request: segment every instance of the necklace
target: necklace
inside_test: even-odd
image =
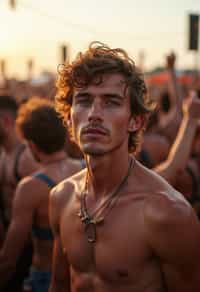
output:
[[[119,197],[119,192],[125,184],[126,183],[131,171],[133,164],[133,158],[131,157],[129,164],[128,170],[126,175],[121,182],[114,192],[109,196],[108,197],[102,204],[93,211],[92,215],[89,214],[87,209],[86,202],[86,197],[88,193],[88,173],[87,173],[85,186],[84,189],[81,194],[81,203],[80,210],[78,214],[81,220],[84,225],[84,230],[87,237],[88,242],[91,243],[95,243],[96,241],[96,225],[103,222],[106,216],[114,206],[116,202]],[[104,216],[99,217],[104,211]]]

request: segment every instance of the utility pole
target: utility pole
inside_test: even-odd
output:
[[[69,44],[65,44],[67,43],[63,44],[60,46],[60,61],[62,64],[67,63],[69,62],[70,58],[70,51]]]
[[[199,23],[200,15],[196,14],[189,14],[189,44],[188,49],[194,52],[194,72],[198,73],[199,65]]]
[[[16,0],[9,0],[9,5],[12,10],[15,10],[16,8]]]

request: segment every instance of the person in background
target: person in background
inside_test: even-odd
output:
[[[167,81],[166,88],[162,89],[162,91],[154,97],[157,101],[157,107],[148,122],[147,128],[143,136],[142,149],[140,156],[140,161],[149,168],[153,168],[166,160],[168,156],[169,151],[176,137],[181,123],[182,117],[182,101],[183,99],[182,92],[177,80],[175,64],[176,62],[176,55],[172,52],[166,56],[165,65],[166,70],[164,71],[167,77]]]
[[[183,195],[191,202],[196,198],[196,199],[200,200],[198,181],[199,176],[197,155],[198,151],[197,152],[198,131],[200,115],[200,101],[197,96],[196,92],[191,92],[189,97],[183,101],[183,117],[178,131],[177,136],[173,144],[170,149],[169,153],[166,160],[156,166],[154,170],[162,176],[179,191],[182,191]]]
[[[27,144],[34,157],[41,165],[40,169],[20,181],[17,187],[13,202],[12,213],[12,218],[6,236],[4,243],[0,251],[0,289],[2,290],[5,284],[11,277],[13,272],[15,271],[16,263],[30,234],[32,234],[33,250],[32,262],[29,276],[24,282],[24,290],[30,289],[34,292],[47,292],[51,274],[53,235],[50,229],[49,223],[48,210],[49,193],[52,187],[65,178],[75,173],[81,169],[80,161],[73,160],[68,157],[64,148],[66,137],[66,131],[61,120],[55,110],[53,104],[49,101],[38,98],[32,98],[20,107],[16,121],[17,129]]]
[[[1,150],[0,163],[0,187],[4,209],[5,225],[8,225],[10,220],[11,214],[11,207],[14,194],[16,186],[20,179],[28,175],[34,171],[38,169],[39,165],[35,160],[30,151],[23,142],[18,135],[16,129],[16,117],[19,106],[14,97],[12,96],[2,95],[4,96],[0,96],[0,146]]]
[[[26,144],[19,137],[16,130],[16,117],[19,106],[14,96],[8,95],[0,95],[0,147],[1,151],[0,158],[0,203],[1,239],[1,244],[2,246],[12,215],[12,205],[17,184],[20,180],[22,178],[30,174],[39,168],[39,163],[35,160]],[[6,292],[14,291],[16,292],[21,291],[21,287],[24,276],[27,274],[29,266],[31,262],[32,247],[30,242],[27,243],[18,261],[16,270],[11,280],[7,284],[4,290]]]

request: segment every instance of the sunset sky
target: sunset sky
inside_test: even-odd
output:
[[[26,70],[26,61],[30,58],[34,58],[35,62],[34,73],[37,74],[44,69],[55,71],[57,66],[60,61],[60,55],[59,46],[64,43],[68,43],[70,46],[71,57],[87,46],[90,41],[98,40],[107,44],[113,47],[121,47],[127,50],[136,62],[139,63],[141,52],[145,55],[144,62],[144,66],[146,70],[153,68],[153,67],[163,65],[166,54],[173,50],[177,53],[178,57],[177,64],[177,68],[193,67],[194,63],[194,53],[187,50],[187,29],[188,13],[200,14],[200,0],[131,0],[75,0],[71,1],[65,0],[16,0],[16,9],[12,10],[9,6],[9,0],[0,0],[0,17],[1,21],[0,38],[0,59],[5,59],[7,62],[7,70],[9,75],[21,77],[25,76]]]

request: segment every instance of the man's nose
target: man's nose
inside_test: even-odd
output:
[[[93,102],[90,108],[88,115],[88,120],[90,121],[94,121],[98,120],[101,121],[103,116],[102,106],[101,105],[100,101],[96,100],[94,101]]]

